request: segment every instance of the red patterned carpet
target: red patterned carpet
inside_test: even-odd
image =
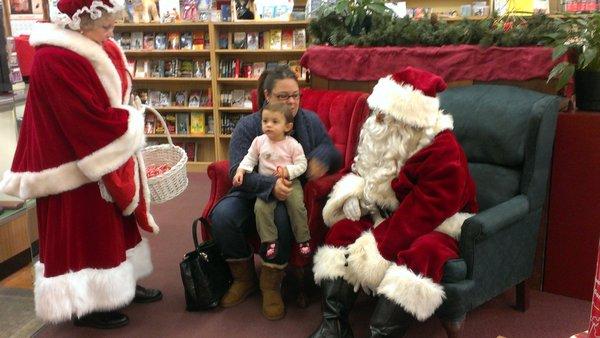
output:
[[[298,308],[291,295],[286,297],[287,315],[283,320],[272,322],[262,317],[260,310],[260,296],[256,293],[239,306],[225,310],[219,309],[207,312],[186,312],[178,265],[182,257],[192,246],[190,227],[193,219],[201,213],[210,188],[206,174],[190,174],[190,184],[186,192],[175,200],[153,207],[153,212],[161,228],[160,234],[150,238],[155,268],[153,275],[141,282],[144,286],[160,288],[164,294],[162,302],[151,304],[134,304],[123,310],[132,320],[129,325],[121,329],[106,331],[75,327],[70,323],[44,326],[34,337],[207,337],[233,337],[254,338],[281,337],[292,338],[307,337],[320,321],[319,291],[313,293],[311,305],[305,309]],[[510,292],[489,302],[468,315],[464,330],[464,338],[479,338],[503,336],[510,338],[564,338],[586,329],[590,310],[590,302],[535,291],[531,291],[531,307],[525,314],[512,309],[513,296]],[[356,338],[366,337],[369,315],[374,306],[373,300],[363,295],[357,302],[351,318]],[[418,337],[441,338],[446,337],[439,320],[433,318],[423,323],[414,323],[406,337],[414,338]]]

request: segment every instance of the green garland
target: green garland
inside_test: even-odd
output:
[[[543,45],[549,33],[556,32],[558,25],[557,20],[544,15],[534,15],[529,17],[515,16],[493,17],[482,20],[462,20],[458,22],[448,22],[434,18],[415,20],[406,17],[401,19],[395,18],[388,14],[374,13],[366,19],[366,23],[361,30],[357,32],[356,27],[350,28],[346,26],[344,18],[337,13],[333,12],[326,15],[322,15],[311,21],[308,26],[308,31],[313,44],[321,45],[344,46],[354,45],[364,47],[391,46],[436,46],[462,44],[489,46],[493,45],[507,47],[520,46]]]

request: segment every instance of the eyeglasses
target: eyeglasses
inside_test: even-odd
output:
[[[297,92],[295,93],[290,94],[288,93],[273,93],[273,94],[277,99],[281,101],[285,101],[289,99],[290,98],[292,98],[297,101],[301,96],[301,94]]]

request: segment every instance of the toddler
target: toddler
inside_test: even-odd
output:
[[[238,186],[242,185],[245,172],[252,172],[258,163],[258,173],[265,175],[274,175],[285,180],[292,180],[292,191],[289,196],[284,202],[289,216],[292,229],[296,240],[299,244],[301,254],[308,256],[312,252],[309,243],[310,236],[307,224],[307,213],[304,204],[302,186],[297,178],[305,172],[307,167],[307,161],[302,147],[298,141],[288,135],[292,130],[294,117],[288,106],[282,103],[269,103],[262,109],[262,128],[263,134],[254,139],[247,154],[241,162],[233,179],[233,185]],[[256,225],[261,241],[266,247],[265,258],[272,259],[276,257],[278,249],[277,238],[278,238],[277,229],[274,223],[274,212],[277,201],[268,202],[257,197],[255,204]]]

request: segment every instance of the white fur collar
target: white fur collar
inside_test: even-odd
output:
[[[65,48],[74,52],[89,60],[96,72],[109,98],[111,106],[117,106],[123,104],[121,88],[121,81],[116,69],[108,56],[101,46],[77,32],[68,29],[62,28],[55,24],[51,23],[37,23],[33,28],[29,41],[32,46],[49,45]]]

